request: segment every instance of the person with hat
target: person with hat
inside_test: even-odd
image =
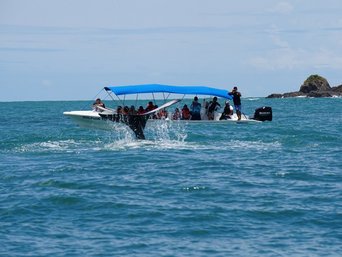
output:
[[[233,115],[233,107],[231,106],[229,101],[227,100],[225,103],[224,111],[223,112],[220,118],[220,120],[224,120],[231,119],[231,115]]]
[[[241,93],[237,91],[239,89],[235,86],[229,94],[229,95],[233,96],[233,101],[236,113],[237,113],[238,119],[239,120],[241,120]]]

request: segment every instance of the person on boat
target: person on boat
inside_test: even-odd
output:
[[[140,115],[144,114],[145,112],[144,108],[142,107],[144,106],[139,106],[137,113]]]
[[[116,110],[117,114],[122,114],[122,106],[118,106]]]
[[[190,120],[191,118],[191,114],[189,109],[187,105],[185,104],[182,109],[182,120]]]
[[[231,119],[231,115],[233,115],[233,107],[231,106],[229,101],[226,101],[225,104],[224,110],[220,118],[220,120],[224,120]]]
[[[105,111],[101,108],[105,108],[105,104],[102,102],[100,98],[97,98],[93,104],[93,109],[98,112],[100,112]]]
[[[233,96],[233,101],[236,113],[238,117],[238,120],[241,120],[241,93],[237,91],[239,89],[235,86],[229,94],[229,95]]]
[[[203,99],[203,102],[201,112],[201,119],[204,120],[208,120],[208,111],[209,103],[210,102],[206,101],[206,99]]]
[[[180,120],[181,118],[181,113],[179,109],[177,108],[176,108],[173,114],[172,119],[175,120]]]
[[[147,112],[151,111],[155,109],[155,107],[152,101],[150,101],[147,106],[145,110]]]
[[[113,115],[111,118],[112,121],[116,121],[117,122],[121,119],[122,111],[122,106],[118,105],[120,106],[117,106],[116,111],[116,115]]]
[[[131,115],[136,115],[137,113],[136,109],[135,111],[135,107],[136,106],[132,105],[129,110],[128,114]]]
[[[214,120],[214,112],[218,110],[218,107],[222,107],[221,106],[217,101],[217,97],[214,97],[212,101],[209,103],[208,112],[208,119],[210,120]]]
[[[153,119],[159,119],[157,111],[156,113],[155,111],[152,115],[151,113],[149,117]],[[158,105],[154,105],[152,110],[157,109],[159,106]]]
[[[193,101],[190,107],[191,111],[191,120],[201,120],[201,113],[200,115],[201,109],[201,105],[198,101],[198,97],[196,96],[195,96]]]
[[[122,113],[124,115],[128,115],[129,113],[129,107],[128,106],[124,106]]]
[[[166,119],[168,114],[166,110],[165,109],[161,109],[157,114],[157,118],[160,119]]]

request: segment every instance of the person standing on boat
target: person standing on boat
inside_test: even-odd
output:
[[[100,112],[101,112],[104,110],[101,108],[105,108],[105,104],[102,102],[100,98],[97,98],[95,102],[93,103],[93,107],[95,111]]]
[[[201,120],[201,115],[200,113],[201,109],[201,105],[198,101],[198,97],[196,96],[195,96],[193,101],[190,107],[191,113],[191,120]]]
[[[209,103],[208,112],[208,119],[210,120],[214,120],[215,118],[215,113],[213,113],[219,109],[217,108],[222,106],[217,102],[217,97],[215,97],[212,99],[214,100]]]
[[[237,91],[239,89],[235,86],[231,92],[230,91],[229,95],[233,96],[233,101],[236,113],[237,113],[238,119],[239,120],[241,120],[241,93]]]
[[[203,108],[201,110],[201,119],[204,120],[208,120],[208,111],[209,103],[210,102],[206,101],[206,99],[203,99],[203,105],[202,103]]]

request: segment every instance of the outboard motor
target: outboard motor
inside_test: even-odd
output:
[[[264,107],[257,108],[255,111],[253,119],[255,120],[262,121],[272,121],[272,108],[267,106],[262,106]]]

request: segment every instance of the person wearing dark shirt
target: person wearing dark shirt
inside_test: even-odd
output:
[[[128,115],[129,114],[129,110],[130,110],[128,106],[124,106],[122,113],[124,115]]]
[[[224,120],[231,119],[231,115],[233,115],[233,108],[230,104],[229,101],[226,101],[225,105],[224,110],[220,118],[220,120]]]
[[[105,104],[102,102],[100,98],[97,98],[95,102],[93,103],[93,107],[95,111],[100,112],[104,111],[103,110],[104,107],[105,109]]]
[[[150,101],[147,106],[145,110],[147,112],[151,111],[155,109],[155,107],[152,101]]]
[[[238,90],[237,87],[234,87],[232,91],[228,94],[232,96],[233,96],[233,101],[234,105],[238,118],[238,120],[241,120],[241,93],[236,90]]]
[[[214,118],[214,112],[219,108],[217,107],[221,107],[221,106],[217,101],[217,97],[215,97],[212,99],[214,100],[209,103],[208,112],[208,119],[210,120],[214,120],[215,116]]]
[[[135,111],[135,107],[136,106],[132,105],[129,110],[128,114],[131,115],[136,115],[137,113],[136,109]]]
[[[144,114],[145,112],[144,108],[142,107],[144,106],[139,106],[138,113],[140,115]]]

